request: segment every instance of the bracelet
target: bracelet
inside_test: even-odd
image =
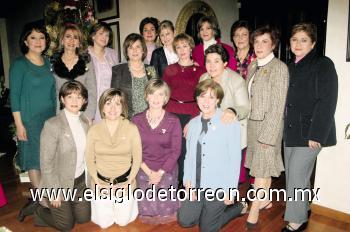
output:
[[[236,115],[237,115],[237,113],[235,109],[231,107],[226,108],[230,110]]]

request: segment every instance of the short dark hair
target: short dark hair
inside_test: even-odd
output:
[[[139,40],[141,43],[143,51],[142,57],[142,61],[146,58],[147,54],[147,47],[144,39],[140,34],[132,33],[125,38],[123,45],[123,52],[126,59],[127,60],[129,60],[128,53],[128,48],[132,46],[135,42]]]
[[[63,102],[61,98],[63,98],[73,93],[75,93],[79,94],[85,99],[85,103],[82,106],[80,110],[83,111],[86,109],[88,102],[88,92],[86,88],[81,82],[73,80],[74,81],[68,81],[63,84],[60,89],[59,94],[60,109],[62,109],[65,107]]]
[[[34,21],[36,22],[32,22],[25,24],[22,30],[20,37],[19,43],[20,49],[23,55],[27,54],[29,50],[29,49],[25,43],[26,40],[30,34],[34,31],[44,34],[46,42],[45,48],[43,52],[41,53],[43,54],[46,52],[50,45],[51,40],[43,24],[39,21]]]
[[[93,38],[100,29],[104,29],[102,30],[105,31],[109,32],[109,40],[107,46],[110,46],[112,44],[113,40],[113,33],[110,26],[107,23],[103,22],[99,22],[97,23],[91,27],[90,32],[89,30],[89,35],[87,39],[88,45],[93,46],[94,44]]]
[[[216,97],[219,101],[218,100],[218,105],[219,107],[221,103],[224,96],[224,92],[220,84],[219,84],[215,81],[211,79],[207,79],[198,83],[195,89],[195,98],[197,102],[197,97],[205,93],[210,89],[213,91]]]
[[[155,29],[156,35],[158,35],[159,21],[157,18],[151,17],[147,17],[143,19],[142,20],[140,23],[139,27],[139,31],[141,35],[143,34],[143,30],[145,25],[150,23],[151,24],[153,25]]]
[[[203,24],[206,22],[211,26],[214,32],[214,36],[216,40],[217,39],[221,37],[221,33],[216,17],[212,16],[204,16],[200,18],[197,24],[198,35],[197,36],[199,40],[202,40],[200,36],[200,30]]]
[[[224,63],[229,61],[229,55],[226,49],[220,44],[214,44],[210,46],[205,50],[205,63],[206,61],[207,55],[212,53],[216,53],[216,54],[220,55],[221,58]]]
[[[128,107],[126,102],[126,98],[125,94],[121,89],[109,88],[103,92],[99,100],[99,104],[98,105],[100,113],[101,118],[105,118],[105,113],[104,115],[103,109],[107,101],[111,100],[112,99],[116,96],[119,96],[121,105],[122,105],[122,111],[121,116],[124,116],[122,117],[127,118],[128,116]]]
[[[238,20],[234,22],[231,27],[230,34],[230,39],[233,43],[235,46],[233,39],[233,37],[235,33],[238,28],[246,28],[248,31],[250,36],[251,32],[251,28],[248,22],[249,21],[243,20]]]
[[[315,24],[311,23],[301,23],[294,25],[292,28],[291,37],[298,32],[304,31],[310,38],[312,43],[317,42],[317,28]]]
[[[257,28],[252,34],[250,39],[251,44],[254,44],[254,41],[257,36],[260,36],[266,33],[267,34],[269,34],[273,45],[275,46],[275,50],[277,48],[279,41],[279,32],[276,28],[269,25],[264,25],[264,26]]]

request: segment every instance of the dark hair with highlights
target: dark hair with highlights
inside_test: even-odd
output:
[[[106,103],[111,100],[116,96],[119,96],[120,102],[122,106],[122,111],[121,116],[124,116],[122,117],[127,118],[128,116],[128,107],[126,102],[126,98],[125,94],[121,89],[109,88],[103,92],[99,100],[99,104],[98,105],[100,113],[101,118],[104,119],[105,117],[105,113],[104,115],[103,109]]]
[[[109,34],[109,38],[107,46],[110,46],[112,44],[113,40],[113,33],[110,26],[106,23],[104,22],[100,22],[92,26],[92,28],[90,30],[89,35],[87,39],[88,45],[93,46],[94,44],[93,38],[100,29],[101,29],[105,32],[108,32]]]
[[[25,43],[25,42],[30,34],[34,31],[44,34],[46,43],[44,51],[41,53],[43,54],[46,52],[50,45],[51,40],[44,26],[41,22],[37,21],[33,22],[25,24],[22,30],[20,37],[19,43],[20,49],[23,55],[27,54],[29,50],[28,46]]]

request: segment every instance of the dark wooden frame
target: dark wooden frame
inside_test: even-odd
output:
[[[121,17],[119,15],[119,0],[111,0],[114,4],[113,8],[106,12],[98,12],[98,10],[97,5],[99,0],[93,0],[93,4],[94,8],[95,18],[99,20],[103,21],[111,19],[117,18]]]
[[[113,33],[113,37],[112,48],[116,50],[118,53],[119,64],[121,61],[121,55],[122,53],[120,39],[120,28],[118,20],[117,22],[113,22],[108,24],[111,28]]]

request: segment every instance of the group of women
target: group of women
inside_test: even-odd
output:
[[[334,115],[337,98],[337,76],[333,63],[329,58],[317,55],[315,47],[317,31],[313,24],[301,23],[293,27],[290,42],[294,58],[288,66],[274,56],[279,40],[277,31],[269,26],[259,27],[252,33],[247,21],[236,21],[230,31],[233,47],[220,42],[220,31],[216,18],[205,16],[199,20],[197,27],[201,43],[195,46],[193,38],[184,33],[177,34],[172,23],[168,19],[158,23],[157,19],[149,17],[140,22],[140,34],[132,33],[126,37],[122,49],[127,62],[118,65],[117,52],[109,47],[113,33],[105,22],[94,25],[88,38],[89,48],[84,48],[80,29],[71,23],[62,28],[59,46],[50,61],[42,55],[48,47],[49,36],[38,24],[27,24],[19,40],[23,56],[13,62],[10,69],[11,104],[19,145],[19,166],[28,172],[33,188],[50,189],[77,189],[77,197],[82,196],[86,187],[96,190],[94,196],[105,196],[91,201],[72,199],[66,202],[61,196],[56,199],[45,198],[39,202],[30,202],[20,211],[19,220],[35,211],[34,223],[39,226],[51,226],[59,230],[68,231],[76,224],[91,220],[103,228],[116,224],[127,225],[138,217],[145,223],[165,223],[177,220],[183,228],[198,225],[202,231],[217,231],[232,219],[247,213],[247,202],[235,202],[228,196],[230,188],[238,188],[238,183],[246,182],[246,167],[250,170],[250,181],[254,189],[271,189],[271,177],[278,177],[285,169],[287,196],[299,199],[287,202],[284,218],[289,224],[281,231],[303,231],[307,226],[309,203],[294,195],[294,188],[308,188],[313,165],[322,147],[336,145]],[[151,201],[144,199],[138,202],[132,196],[120,195],[107,197],[97,189],[139,188],[144,191],[154,184],[156,189],[185,188],[189,193],[191,188],[223,189],[221,199],[208,200],[202,193],[192,193],[185,201],[159,200]],[[252,201],[247,221],[247,228],[256,228],[260,210],[272,208],[272,202],[267,198]],[[281,153],[282,139],[284,140],[284,165]],[[163,46],[157,48],[158,35]]]

